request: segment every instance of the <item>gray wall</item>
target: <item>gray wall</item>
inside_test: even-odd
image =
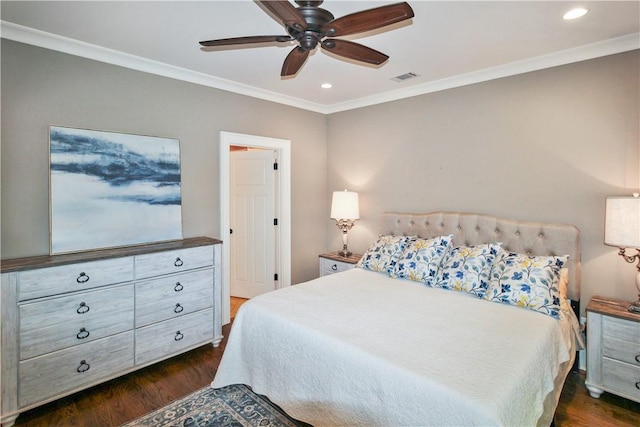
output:
[[[1,182],[1,255],[3,259],[47,254],[49,249],[48,194],[48,125],[53,124],[74,127],[179,138],[181,146],[183,213],[183,236],[190,237],[201,235],[219,237],[218,151],[220,130],[291,140],[292,159],[292,281],[296,283],[317,277],[318,266],[317,255],[326,249],[326,117],[320,114],[184,82],[148,74],[2,39],[1,68],[2,109]]]
[[[492,214],[518,219],[552,221],[575,224],[582,232],[583,282],[583,303],[595,294],[632,300],[636,298],[634,283],[635,268],[617,255],[617,249],[603,245],[604,200],[609,195],[630,195],[639,188],[640,54],[635,51],[592,60],[331,115],[328,127],[328,191],[348,189],[360,192],[361,218],[350,232],[351,249],[362,252],[375,239],[380,215],[383,211],[422,212],[437,210],[465,211]],[[334,225],[328,234],[329,247],[340,247],[340,234]]]
[[[1,254],[3,259],[48,253],[48,128],[50,124],[172,137],[181,139],[184,236],[219,236],[218,199],[218,134],[221,130],[292,140],[292,279],[294,284],[317,276],[317,254],[340,247],[340,233],[328,216],[331,191],[346,188],[360,192],[362,218],[350,232],[350,247],[362,253],[375,238],[380,214],[389,210],[400,211],[463,210],[523,219],[564,222],[577,225],[582,231],[583,255],[583,302],[595,294],[634,300],[634,268],[617,256],[615,249],[603,245],[604,198],[609,195],[626,195],[640,188],[639,75],[640,54],[636,51],[449,90],[327,116],[209,88],[134,71],[2,39]]]

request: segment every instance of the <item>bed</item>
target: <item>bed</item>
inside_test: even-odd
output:
[[[256,393],[265,395],[293,417],[314,425],[442,426],[447,425],[550,426],[564,382],[582,345],[577,318],[568,301],[580,301],[580,235],[577,228],[570,225],[519,221],[472,213],[434,212],[424,214],[383,213],[379,240],[370,247],[356,268],[262,295],[245,303],[236,315],[221,363],[212,384],[215,388],[237,383],[249,385]],[[529,283],[518,288],[510,279],[522,282],[522,268],[534,272],[533,266],[541,266]],[[555,296],[534,304],[522,290],[534,294],[543,288]]]

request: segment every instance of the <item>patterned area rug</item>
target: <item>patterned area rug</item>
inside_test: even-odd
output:
[[[179,427],[245,426],[276,427],[310,427],[310,425],[296,420],[287,415],[284,411],[264,396],[256,394],[248,386],[236,384],[216,389],[206,387],[168,405],[122,426],[123,427]]]

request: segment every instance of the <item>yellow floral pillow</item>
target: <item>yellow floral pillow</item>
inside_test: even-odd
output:
[[[485,245],[452,247],[445,256],[442,262],[442,266],[439,270],[433,286],[445,289],[454,290],[469,293],[479,298],[483,297],[488,287],[491,269],[495,258],[501,246],[500,243],[483,244]]]
[[[559,277],[560,271],[568,259],[568,256],[531,256],[503,251],[492,267],[489,287],[484,297],[486,300],[515,305],[540,312],[556,318],[561,318],[561,297],[559,287]]]
[[[391,274],[392,278],[404,278],[415,281],[421,282],[429,286],[432,286],[443,258],[450,246],[453,235],[446,235],[428,239],[417,238],[409,243],[402,254]]]

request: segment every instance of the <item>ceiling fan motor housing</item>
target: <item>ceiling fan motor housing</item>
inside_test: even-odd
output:
[[[326,10],[316,6],[323,2],[312,2],[296,2],[303,5],[296,9],[304,19],[307,25],[305,29],[300,30],[292,26],[287,26],[287,32],[298,41],[301,48],[311,51],[317,46],[326,35],[321,31],[324,25],[334,20],[334,15]]]

